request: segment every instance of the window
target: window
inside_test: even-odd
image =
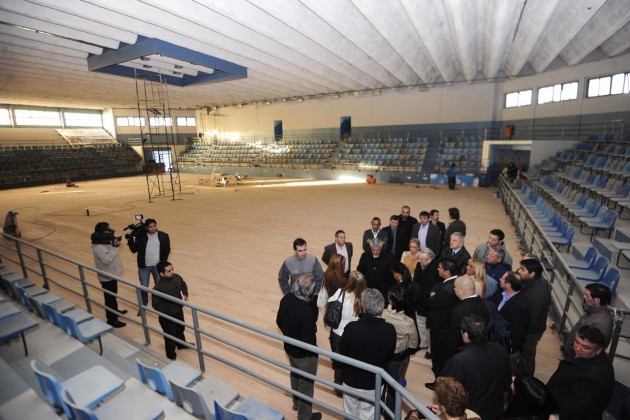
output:
[[[196,118],[194,117],[177,117],[176,122],[177,122],[177,126],[185,126],[196,127]]]
[[[172,126],[172,118],[168,117],[151,117],[150,116],[149,121],[150,126],[154,127],[159,126]]]
[[[525,90],[518,92],[513,92],[506,94],[506,103],[505,107],[508,108],[516,107],[527,106],[531,105],[532,94],[532,90],[530,88],[529,90]]]
[[[53,126],[62,127],[60,111],[50,111],[26,109],[15,109],[15,121],[16,125],[33,126]]]
[[[101,113],[90,113],[68,112],[63,112],[64,116],[65,126],[88,127],[102,127],[102,118]]]
[[[10,111],[6,108],[0,108],[0,125],[11,125]]]
[[[116,120],[116,124],[117,126],[121,126],[128,127],[126,126],[135,127],[145,126],[145,119],[143,116],[142,118],[136,117],[117,117]]]
[[[539,89],[538,94],[538,104],[542,104],[554,102],[573,100],[577,99],[578,86],[578,82],[568,82],[570,83],[559,84],[544,87]]]
[[[587,97],[593,97],[613,95],[624,94],[630,94],[630,72],[620,73],[610,76],[606,76],[597,78],[589,79],[588,82]]]

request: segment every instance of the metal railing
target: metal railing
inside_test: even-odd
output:
[[[433,412],[422,404],[395,380],[382,369],[302,342],[235,319],[134,283],[126,279],[112,275],[39,246],[3,233],[3,239],[0,243],[0,260],[6,265],[11,265],[32,281],[39,278],[47,290],[61,289],[68,293],[75,304],[80,302],[90,314],[95,306],[108,310],[101,302],[102,293],[114,294],[102,289],[96,275],[108,277],[118,282],[119,292],[116,296],[120,301],[140,309],[140,320],[118,314],[127,321],[138,324],[142,328],[146,346],[151,342],[151,333],[166,337],[197,352],[199,367],[202,371],[206,371],[206,361],[210,359],[228,366],[275,388],[280,392],[285,392],[310,402],[314,405],[332,414],[348,418],[346,414],[338,408],[294,390],[278,382],[268,375],[280,369],[287,371],[369,402],[375,405],[375,419],[379,419],[382,411],[392,418],[401,420],[403,403],[410,409],[417,409],[429,420],[439,419]],[[264,353],[265,347],[272,346],[275,353],[284,342],[315,353],[319,356],[362,369],[375,375],[375,397],[367,397],[347,387],[297,369]],[[142,304],[141,292],[147,292],[182,305],[185,311],[190,313],[190,322],[182,322]],[[193,331],[195,336],[195,345],[190,344],[164,333],[149,314],[162,316]],[[382,403],[382,390],[385,383],[395,390],[395,408],[393,412]],[[237,341],[248,336],[250,342],[252,334],[256,336],[260,346],[255,350]],[[256,359],[256,371],[246,368],[238,360]],[[123,293],[126,289],[135,299],[126,298]],[[222,336],[215,331],[226,331]]]
[[[509,183],[505,176],[501,175],[499,179],[499,186],[505,209],[522,241],[523,246],[527,252],[539,258],[544,267],[543,278],[550,283],[552,296],[551,313],[554,318],[557,332],[564,339],[583,314],[582,307],[583,286],[578,282],[572,270],[567,265],[559,252],[552,243],[550,239],[538,225],[533,216],[523,201],[524,195],[522,191],[513,188],[513,184]],[[630,360],[630,356],[616,353],[620,339],[626,340],[630,338],[621,334],[625,312],[620,308],[608,307],[615,317],[615,327],[608,354],[611,360],[617,357],[621,359]]]

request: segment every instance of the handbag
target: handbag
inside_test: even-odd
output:
[[[341,321],[342,316],[343,304],[345,297],[345,289],[341,289],[341,301],[338,299],[327,304],[324,316],[324,324],[334,329],[338,328]]]

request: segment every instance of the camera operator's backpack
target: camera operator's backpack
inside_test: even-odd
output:
[[[488,337],[489,341],[498,343],[507,350],[508,354],[510,354],[512,349],[511,344],[511,340],[510,323],[501,315],[497,311],[491,315],[488,324]]]

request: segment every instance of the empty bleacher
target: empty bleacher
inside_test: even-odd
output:
[[[69,177],[72,181],[124,175],[141,173],[141,158],[130,146],[116,144],[89,146],[65,145],[14,146],[0,147],[0,188],[61,182],[65,182]]]

